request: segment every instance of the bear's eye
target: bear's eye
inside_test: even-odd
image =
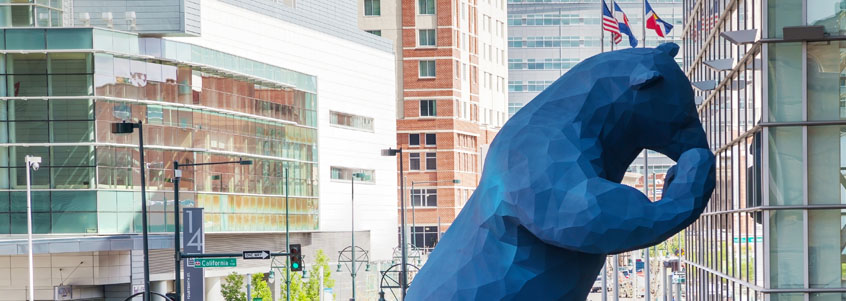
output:
[[[649,71],[633,73],[630,77],[630,83],[629,81],[630,86],[634,89],[642,89],[647,87],[657,82],[662,79],[662,75],[656,71],[650,70]]]

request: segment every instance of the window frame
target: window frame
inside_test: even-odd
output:
[[[381,5],[380,0],[364,0],[364,16],[368,17],[371,16],[381,16]],[[378,10],[374,15],[373,10],[374,6],[373,5],[374,2],[379,4],[376,6]],[[367,7],[369,2],[371,10],[369,12],[367,8]]]
[[[424,157],[426,165],[425,170],[429,171],[433,171],[437,170],[437,153],[435,152],[427,152]],[[434,160],[432,165],[435,165],[430,167],[429,161],[430,159]]]
[[[436,188],[420,188],[416,189],[412,189],[411,194],[411,201],[413,206],[423,208],[434,208],[438,206],[438,194]],[[419,197],[419,199],[415,199],[415,197]]]
[[[419,111],[418,116],[421,117],[436,117],[437,115],[437,104],[436,100],[430,99],[419,100]],[[425,113],[424,115],[424,107],[426,108]]]
[[[437,138],[435,133],[426,133],[424,134],[425,139],[424,142],[426,146],[436,146],[437,144]],[[433,143],[430,144],[429,141],[429,137],[432,137]]]
[[[417,14],[420,15],[435,15],[436,13],[436,1],[434,0],[418,0],[416,5],[417,9]],[[431,7],[428,7],[428,4],[431,4]],[[425,13],[424,9],[426,9]],[[426,5],[426,7],[423,6]]]
[[[436,60],[418,60],[418,77],[422,79],[432,79],[436,78],[437,74],[436,69]],[[427,72],[424,74],[424,70]],[[425,64],[425,69],[424,67]]]
[[[417,46],[421,48],[437,48],[437,29],[417,29]],[[431,42],[431,44],[424,44],[424,33],[425,31],[426,42]]]
[[[416,133],[411,133],[410,135],[409,133],[409,138],[408,145],[411,146],[420,146],[420,134]],[[412,143],[413,140],[412,137],[416,137],[416,143]]]
[[[420,153],[409,153],[409,171],[420,171],[421,169],[421,160]],[[415,163],[416,160],[416,165]]]

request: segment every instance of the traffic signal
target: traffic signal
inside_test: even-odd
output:
[[[290,253],[291,271],[302,271],[303,267],[301,249],[301,244],[291,244],[289,252]]]

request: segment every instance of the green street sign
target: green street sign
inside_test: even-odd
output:
[[[236,267],[236,258],[198,258],[194,260],[194,267],[199,268],[222,267]]]

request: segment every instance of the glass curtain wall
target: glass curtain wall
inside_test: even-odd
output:
[[[170,179],[173,162],[192,163],[252,160],[252,165],[217,165],[183,169],[180,198],[181,207],[205,207],[208,232],[284,230],[285,194],[290,194],[291,230],[312,230],[317,228],[317,168],[316,97],[313,80],[299,78],[289,71],[185,44],[153,43],[147,38],[141,45],[160,45],[159,52],[182,57],[185,61],[163,58],[152,59],[131,54],[143,51],[154,51],[155,47],[125,48],[127,53],[100,53],[91,49],[107,45],[113,49],[134,35],[87,29],[25,30],[2,30],[5,49],[0,56],[0,75],[4,83],[0,97],[0,234],[25,233],[25,199],[24,155],[42,156],[42,167],[33,173],[35,233],[128,233],[141,231],[140,164],[136,135],[118,135],[110,133],[110,123],[139,119],[144,122],[150,231],[173,231],[173,187]],[[192,62],[190,54],[211,54],[213,58],[204,57],[203,69]],[[308,90],[298,89],[286,82],[305,83]],[[21,52],[33,49],[44,49],[39,54]],[[284,172],[287,168],[289,181],[286,192]],[[232,69],[207,67],[227,65]]]
[[[0,0],[0,27],[59,27],[63,26],[63,13],[62,0]]]
[[[846,172],[846,41],[810,42],[784,42],[735,45],[718,36],[719,32],[762,28],[761,38],[780,39],[786,26],[822,25],[831,36],[843,35],[846,2],[841,0],[809,1],[796,0],[774,1],[740,0],[728,6],[730,1],[684,1],[686,19],[696,22],[685,28],[684,67],[693,81],[716,80],[717,89],[696,93],[704,101],[699,112],[718,160],[717,188],[703,217],[687,229],[688,297],[694,300],[846,300]],[[717,71],[704,66],[703,61],[727,58],[736,62],[731,71]],[[743,236],[756,238],[744,240]]]

